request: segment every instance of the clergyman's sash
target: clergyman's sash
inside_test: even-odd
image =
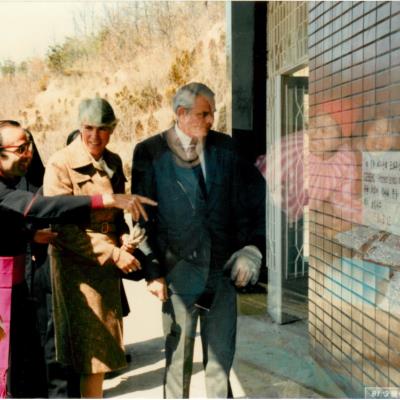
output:
[[[2,321],[1,323],[6,335],[4,339],[0,341],[0,398],[5,398],[7,394],[6,381],[7,383],[7,372],[9,364],[10,340],[11,307],[12,291],[12,286],[23,282],[25,277],[25,254],[15,256],[0,256],[0,317]]]

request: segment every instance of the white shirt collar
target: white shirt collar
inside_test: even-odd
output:
[[[178,137],[181,142],[184,149],[187,153],[187,151],[191,142],[192,138],[186,134],[179,128],[177,122],[175,125],[175,131]],[[205,161],[203,149],[204,149],[204,139],[199,139],[199,140],[196,147],[197,152],[199,155],[201,166],[203,173],[205,180],[206,178],[206,174]]]
[[[179,127],[177,123],[175,125],[175,131],[178,137],[182,144],[185,151],[187,151],[192,139],[192,138],[183,132]],[[197,151],[198,154],[201,155],[203,151],[203,147],[204,139],[202,138],[200,139],[199,139],[196,147]]]
[[[187,150],[191,142],[192,138],[183,132],[179,127],[177,123],[175,125],[175,130],[178,137],[182,144],[185,151]]]

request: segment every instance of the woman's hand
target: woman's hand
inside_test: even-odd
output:
[[[45,229],[36,230],[33,236],[33,241],[36,243],[43,244],[47,244],[52,243],[57,236],[59,234],[55,232],[52,232],[50,228],[47,228]]]
[[[146,197],[137,195],[119,194],[102,194],[103,202],[104,207],[109,208],[113,207],[123,209],[128,211],[132,214],[132,218],[137,222],[142,216],[146,222],[148,220],[148,216],[143,206],[144,204],[154,206],[156,206],[158,203]]]
[[[117,267],[123,271],[125,273],[129,273],[133,271],[140,270],[141,268],[140,262],[131,254],[121,248],[115,247],[113,251],[112,258]]]

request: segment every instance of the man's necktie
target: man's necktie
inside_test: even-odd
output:
[[[202,169],[201,164],[198,164],[198,165],[192,168],[197,180],[204,199],[205,200],[207,200],[207,192],[206,185]]]
[[[197,180],[204,199],[206,200],[207,198],[207,192],[206,185],[201,165],[201,163],[198,164],[198,165],[192,168]],[[195,160],[199,158],[199,156],[197,150],[198,139],[193,137],[188,147],[187,152],[188,158],[191,160]]]
[[[197,159],[199,157],[197,151],[198,138],[192,138],[190,143],[186,151],[187,157],[189,161],[193,161]]]

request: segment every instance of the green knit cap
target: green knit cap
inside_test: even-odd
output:
[[[109,127],[114,127],[117,122],[114,112],[110,104],[104,99],[97,97],[92,99],[85,99],[80,103],[79,110],[79,124],[85,124],[92,125],[98,127],[104,126]]]

